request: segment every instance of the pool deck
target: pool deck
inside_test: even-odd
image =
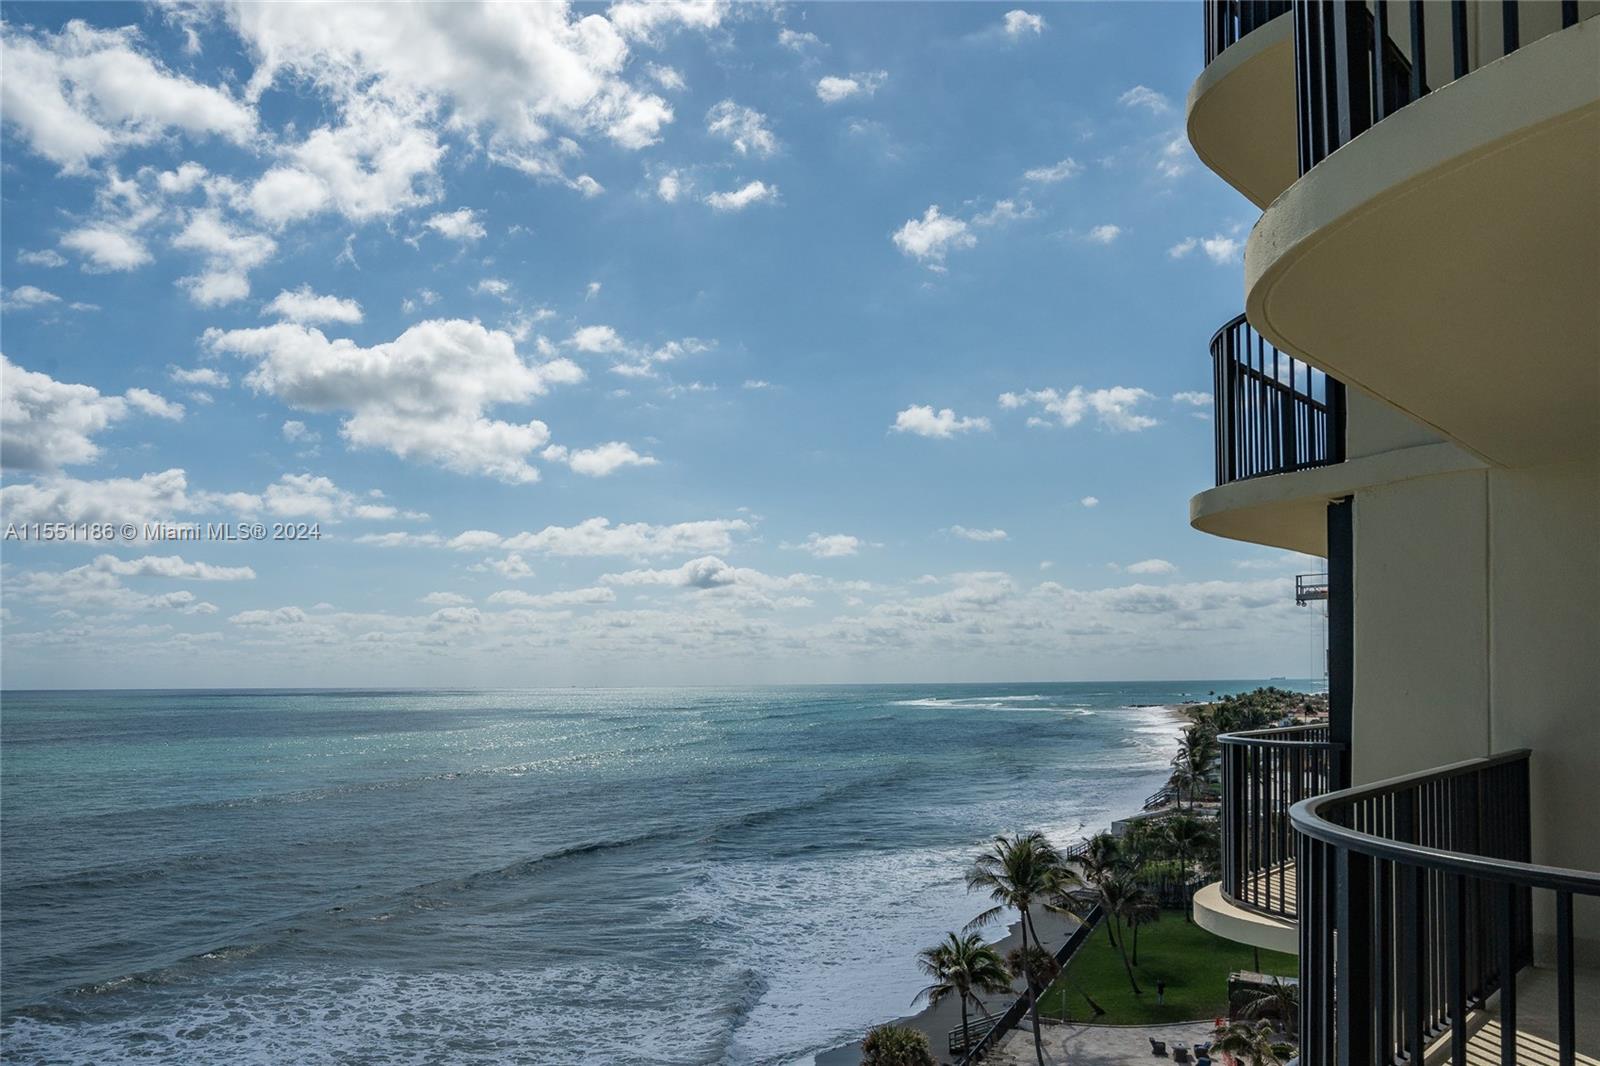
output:
[[[1171,1062],[1170,1049],[1174,1043],[1193,1044],[1211,1040],[1214,1032],[1212,1020],[1200,1022],[1181,1022],[1150,1026],[1114,1026],[1047,1023],[1041,1028],[1047,1063],[1076,1066],[1149,1066],[1153,1063]],[[997,1066],[1036,1066],[1031,1030],[1024,1023],[1006,1037],[988,1062]],[[1152,1055],[1150,1038],[1166,1041],[1170,1057],[1163,1059]]]

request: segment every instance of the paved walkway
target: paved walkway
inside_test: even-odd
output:
[[[1130,1027],[1045,1024],[1042,1029],[1046,1061],[1061,1066],[1150,1066],[1171,1060],[1152,1056],[1149,1039],[1165,1040],[1169,1048],[1178,1041],[1191,1047],[1197,1042],[1210,1041],[1213,1033],[1212,1021],[1199,1023],[1179,1023],[1145,1027]],[[1032,1035],[1025,1025],[1009,1034],[988,1061],[999,1066],[1036,1066]]]

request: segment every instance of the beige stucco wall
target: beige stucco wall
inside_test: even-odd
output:
[[[1354,388],[1348,388],[1346,396],[1347,421],[1346,448],[1347,459],[1441,442],[1445,439],[1436,431],[1395,408],[1381,402]]]
[[[1600,803],[1600,457],[1555,466],[1461,472],[1382,486],[1356,494],[1355,643],[1353,780],[1360,783],[1523,746],[1532,749],[1533,858],[1545,864],[1600,871],[1600,834],[1595,831]],[[1600,905],[1587,901],[1577,927],[1592,938],[1600,926]],[[1600,962],[1600,944],[1591,939],[1581,953]],[[1547,913],[1537,924],[1548,932]]]

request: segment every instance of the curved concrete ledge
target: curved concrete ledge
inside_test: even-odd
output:
[[[1434,443],[1362,456],[1338,464],[1235,482],[1196,494],[1190,501],[1190,523],[1195,529],[1217,536],[1321,556],[1326,556],[1326,504],[1362,489],[1440,474],[1484,468],[1483,462],[1450,443]]]
[[[1188,93],[1186,126],[1189,141],[1204,164],[1259,207],[1269,204],[1298,177],[1292,16],[1286,13],[1248,34],[1222,52],[1198,77]]]
[[[1236,906],[1222,897],[1220,882],[1210,884],[1199,890],[1194,897],[1194,913],[1196,924],[1214,934],[1235,942],[1290,954],[1298,954],[1298,927],[1296,923],[1270,917],[1264,914]]]
[[[1514,467],[1592,453],[1600,446],[1600,311],[1593,293],[1600,255],[1600,18],[1590,18],[1482,67],[1389,116],[1317,165],[1270,206],[1248,239],[1245,264],[1248,320],[1273,344],[1392,404],[1490,461]]]

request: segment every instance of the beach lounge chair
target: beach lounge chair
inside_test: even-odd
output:
[[[1167,1057],[1167,1050],[1165,1042],[1152,1038],[1148,1038],[1150,1042],[1153,1056]]]
[[[1212,1046],[1210,1042],[1196,1043],[1193,1047],[1193,1051],[1197,1059],[1204,1057],[1208,1057],[1210,1048]]]
[[[1176,1063],[1186,1064],[1191,1062],[1189,1052],[1186,1046],[1180,1044],[1174,1046],[1172,1060]]]

